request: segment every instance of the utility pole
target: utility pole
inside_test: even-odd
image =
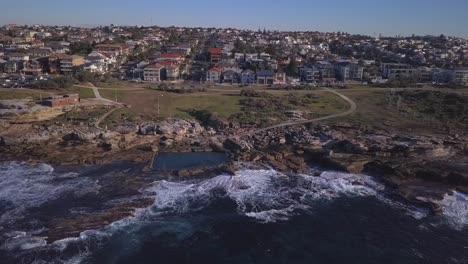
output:
[[[158,118],[160,118],[160,97],[162,97],[165,95],[158,95],[157,100],[157,110]]]

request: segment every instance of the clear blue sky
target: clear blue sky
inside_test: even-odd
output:
[[[178,26],[231,27],[256,29],[265,27],[269,29],[290,30],[345,31],[352,33],[362,33],[371,35],[375,32],[390,35],[430,34],[437,35],[441,34],[468,37],[468,0],[325,0],[162,0],[81,0],[77,1],[59,0],[19,0],[5,1],[0,2],[0,24],[14,23],[22,24],[95,25],[149,25],[151,21],[156,25],[167,26],[174,25]]]

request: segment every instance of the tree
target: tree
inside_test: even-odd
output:
[[[296,60],[293,58],[291,58],[291,59],[285,70],[286,74],[290,76],[298,76],[298,68]]]
[[[70,44],[70,52],[73,54],[81,54],[86,55],[92,52],[93,48],[92,44],[91,44],[84,42],[75,42]]]

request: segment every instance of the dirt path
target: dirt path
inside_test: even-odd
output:
[[[282,123],[277,125],[276,125],[257,130],[252,133],[253,134],[261,133],[262,132],[276,128],[292,126],[297,125],[307,124],[320,121],[351,115],[353,113],[357,110],[357,105],[354,101],[342,94],[334,90],[327,88],[322,88],[326,91],[334,94],[340,97],[349,103],[350,107],[347,111],[340,113],[335,114],[322,117],[308,120]]]
[[[98,119],[94,124],[94,128],[95,127],[100,130],[105,131],[109,131],[107,130],[109,129],[100,127],[100,124],[110,115],[115,111],[124,107],[125,106],[121,103],[110,100],[102,97],[99,92],[99,88],[95,86],[91,83],[87,83],[88,85],[89,86],[77,85],[75,86],[82,88],[92,89],[97,100],[99,100],[116,106],[117,107],[111,109],[103,115],[100,117]]]
[[[95,127],[100,130],[105,131],[110,131],[106,128],[105,128],[100,127],[100,124],[110,115],[115,111],[124,107],[122,104],[120,104],[116,106],[118,107],[113,108],[109,111],[103,115],[94,123],[94,127]]]

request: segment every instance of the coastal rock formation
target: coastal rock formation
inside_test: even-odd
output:
[[[164,121],[158,124],[154,124],[146,125],[140,128],[139,132],[144,135],[148,135],[155,134],[167,136],[176,136],[197,135],[202,133],[206,131],[199,123],[195,121],[181,120],[170,120],[168,121]]]

